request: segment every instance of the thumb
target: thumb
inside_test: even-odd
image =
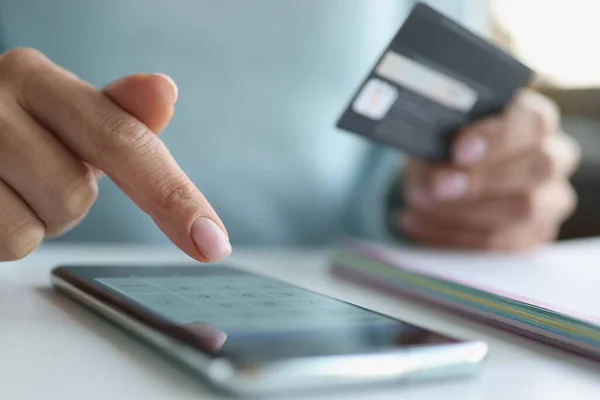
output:
[[[158,133],[165,128],[172,116],[174,111],[174,104],[177,98],[178,91],[177,87],[172,79],[166,75],[160,74],[151,74],[139,73],[125,76],[109,84],[103,89],[103,93],[123,109],[143,123],[154,133]]]

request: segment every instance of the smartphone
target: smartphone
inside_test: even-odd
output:
[[[123,328],[205,378],[215,387],[237,395],[255,395],[284,391],[407,381],[425,378],[457,376],[474,373],[487,355],[486,343],[478,341],[463,341],[277,280],[225,265],[159,266],[73,266],[56,267],[51,274],[53,286],[58,292],[87,307]]]

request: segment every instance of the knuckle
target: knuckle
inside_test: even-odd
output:
[[[63,231],[67,226],[71,226],[73,222],[79,220],[86,215],[89,209],[98,197],[98,190],[97,181],[90,171],[74,185],[73,189],[62,192],[58,201],[58,210],[55,211],[58,217],[55,222],[48,223],[48,234],[55,235]]]
[[[161,209],[169,210],[179,208],[184,204],[189,202],[194,198],[196,189],[194,185],[189,180],[180,180],[182,181],[172,182],[168,185],[165,185],[162,189],[157,190],[155,200],[156,205]]]
[[[45,55],[38,50],[33,48],[17,47],[18,48],[13,48],[3,53],[1,58],[3,66],[5,64],[15,65],[20,67],[24,66],[33,65],[47,61]]]
[[[0,67],[3,71],[4,74],[13,78],[20,77],[22,82],[26,82],[31,75],[50,65],[49,59],[42,53],[38,50],[31,48],[14,48],[4,52],[0,58]]]
[[[19,260],[25,257],[35,250],[43,240],[45,233],[43,225],[40,223],[37,224],[31,223],[29,224],[25,224],[7,234],[0,242],[2,244],[0,247],[0,258],[4,261],[14,261]]]
[[[557,171],[557,162],[549,151],[541,150],[538,154],[534,156],[532,160],[530,173],[534,180],[541,181],[545,181],[550,179],[556,175]]]
[[[516,198],[516,208],[519,219],[525,220],[529,220],[535,217],[538,204],[538,197],[536,192],[532,191],[527,192],[523,193]]]
[[[122,152],[129,154],[133,151],[145,148],[153,136],[146,127],[134,118],[123,112],[116,110],[111,110],[104,113],[99,117],[98,132],[92,136],[98,149],[102,151],[109,151],[118,154]]]
[[[552,130],[551,125],[549,118],[543,111],[538,108],[534,108],[529,110],[532,120],[533,118],[533,123],[536,132],[540,139],[544,139],[549,136]]]
[[[0,57],[0,77],[5,77],[5,90],[12,90],[15,97],[19,103],[24,103],[31,95],[35,96],[40,79],[46,79],[49,74],[52,63],[49,59],[38,50],[31,48],[15,48],[3,53]]]
[[[538,140],[542,141],[552,134],[557,132],[560,124],[560,110],[558,106],[554,101],[539,93],[528,89],[522,89],[511,104],[510,110],[515,113],[522,114],[531,121],[531,128],[535,133]]]
[[[531,102],[529,106],[529,111],[533,119],[534,127],[539,134],[541,139],[543,139],[549,136],[556,131],[559,125],[559,119],[560,113],[557,104],[553,101],[539,94],[536,93],[537,101]]]

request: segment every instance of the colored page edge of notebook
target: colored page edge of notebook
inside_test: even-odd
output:
[[[482,321],[488,325],[497,327],[508,332],[514,333],[546,344],[556,348],[562,349],[600,362],[600,348],[543,330],[534,326],[524,325],[518,321],[487,313],[456,303],[443,302],[433,297],[428,297],[421,291],[408,289],[403,291],[392,285],[387,281],[347,267],[343,264],[334,262],[330,269],[331,274],[337,277],[351,282],[369,286],[381,291],[389,292],[388,294],[405,296],[429,303],[475,320]]]
[[[350,268],[357,268],[368,274],[394,280],[396,286],[409,286],[425,292],[430,296],[435,296],[447,302],[459,302],[477,308],[486,312],[517,320],[527,325],[534,326],[559,335],[586,342],[595,346],[600,345],[600,329],[585,322],[570,319],[558,314],[550,314],[546,312],[542,315],[536,314],[538,310],[528,311],[522,307],[523,305],[498,296],[446,281],[440,280],[386,265],[368,258],[363,258],[354,254],[338,252],[335,257],[336,262],[343,264]]]
[[[472,302],[458,300],[454,297],[439,295],[439,292],[412,285],[396,282],[395,289],[401,292],[413,291],[417,290],[426,297],[442,304],[454,306],[460,305],[462,309],[467,309],[471,312],[478,312],[485,315],[490,319],[498,319],[509,320],[513,322],[517,322],[531,329],[536,329],[542,331],[546,336],[551,335],[567,339],[572,343],[586,343],[597,348],[599,342],[576,333],[569,329],[562,329],[554,327],[550,324],[539,323],[536,318],[525,315],[516,315],[516,313],[499,311],[492,305],[483,305]],[[362,275],[370,278],[377,279],[367,275],[363,273]]]
[[[348,237],[341,241],[337,249],[360,255],[369,259],[376,260],[389,266],[390,267],[413,272],[419,275],[426,276],[446,282],[451,282],[459,285],[463,287],[469,288],[491,294],[503,298],[508,299],[522,305],[536,308],[536,309],[550,313],[551,315],[560,314],[566,319],[585,324],[600,327],[600,317],[589,315],[584,315],[574,310],[566,309],[556,305],[545,303],[541,301],[529,298],[521,294],[512,293],[495,288],[491,288],[480,284],[471,284],[462,280],[450,278],[429,272],[425,273],[421,273],[407,265],[401,264],[388,255],[389,250],[379,245],[359,240],[351,237]]]
[[[515,319],[532,326],[536,326],[561,335],[565,335],[594,344],[599,342],[594,338],[597,334],[596,329],[585,326],[570,325],[558,319],[552,320],[553,315],[549,318],[537,315],[535,312],[527,312],[512,304],[505,305],[505,299],[500,299],[494,302],[494,298],[485,299],[485,294],[480,294],[465,293],[461,287],[457,288],[456,287],[446,286],[444,282],[433,281],[432,283],[427,283],[428,279],[423,277],[416,278],[404,276],[398,277],[404,273],[400,272],[392,276],[385,276],[389,279],[395,279],[395,283],[398,287],[409,288],[407,287],[417,288],[431,296],[436,296],[448,302],[461,302],[485,311],[489,313],[497,314],[510,318]],[[360,261],[355,260],[345,263],[356,267]],[[377,268],[372,264],[368,264],[363,270]]]

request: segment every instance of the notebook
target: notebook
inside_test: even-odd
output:
[[[395,293],[418,298],[537,340],[600,360],[600,241],[588,241],[550,246],[534,253],[517,255],[440,251],[397,245],[391,246],[351,239],[347,239],[335,249],[332,257],[331,272],[338,277]]]

